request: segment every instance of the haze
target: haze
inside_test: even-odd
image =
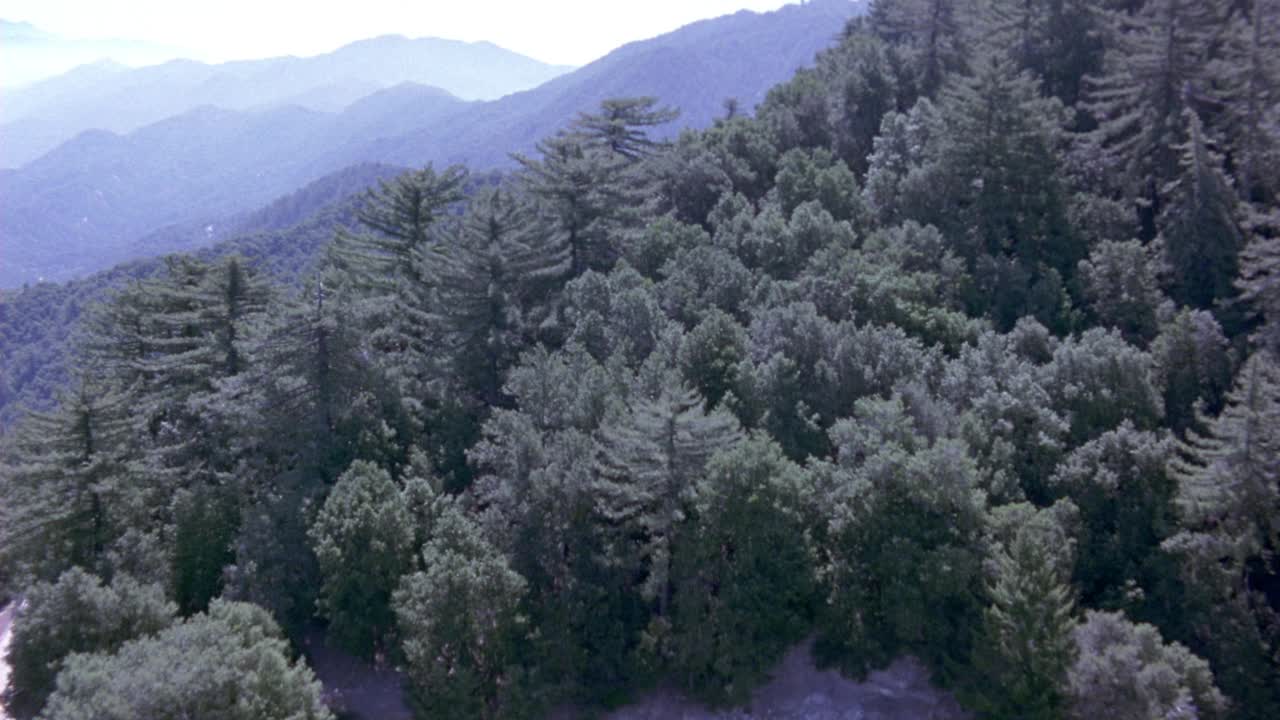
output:
[[[551,64],[584,65],[622,44],[667,32],[687,23],[745,9],[768,11],[787,4],[779,0],[653,0],[643,3],[601,2],[597,0],[472,0],[468,2],[406,2],[402,0],[364,0],[357,7],[297,0],[225,0],[214,4],[148,0],[124,0],[107,4],[80,0],[8,0],[4,19],[28,22],[52,33],[83,39],[124,38],[186,49],[190,57],[210,61],[324,53],[349,42],[385,34],[442,37],[470,41],[486,40]]]

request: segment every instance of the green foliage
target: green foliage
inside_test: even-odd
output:
[[[829,469],[830,497],[822,499],[830,513],[825,574],[830,594],[821,622],[823,651],[848,669],[860,672],[883,665],[902,652],[913,652],[933,663],[967,656],[970,628],[980,621],[981,541],[986,512],[977,469],[962,443],[946,439],[933,443],[918,434],[899,397],[890,400],[864,399],[856,403],[855,418],[838,422],[831,432],[838,458]]]
[[[666,616],[672,600],[671,576],[672,549],[692,491],[711,456],[733,446],[742,439],[737,419],[722,410],[705,411],[703,398],[693,390],[682,388],[665,393],[654,400],[639,400],[625,417],[601,428],[596,510],[619,534],[616,551],[619,561],[636,567],[644,579],[640,587],[647,598],[656,602],[657,615]],[[638,544],[631,538],[642,538]]]
[[[989,589],[991,603],[983,615],[982,634],[974,657],[980,685],[974,689],[975,703],[986,718],[1054,719],[1062,717],[1066,676],[1076,654],[1073,613],[1074,605],[1068,579],[1071,562],[1072,541],[1051,510],[1036,511],[1026,506],[1006,506],[997,510],[1011,515],[1030,515],[1019,519],[1009,538],[1000,544],[994,552]]]
[[[1155,433],[1138,431],[1128,422],[1073,450],[1059,465],[1049,482],[1055,492],[1070,499],[1080,510],[1074,580],[1084,607],[1138,610],[1145,609],[1145,592],[1157,590],[1164,568],[1159,545],[1175,531],[1177,485],[1164,468],[1174,452],[1172,439]]]
[[[686,688],[713,701],[743,701],[784,653],[806,633],[817,597],[814,560],[808,544],[807,526],[812,516],[806,512],[814,491],[805,472],[784,457],[776,444],[759,434],[735,448],[723,451],[713,458],[694,492],[685,532],[673,547],[674,607],[671,620],[670,669]]]
[[[1121,614],[1090,611],[1073,634],[1079,653],[1068,673],[1068,717],[1082,719],[1103,717],[1150,718],[1203,718],[1207,720],[1226,717],[1227,702],[1214,685],[1214,675],[1205,661],[1177,643],[1165,643],[1157,629],[1149,624],[1133,624]]]
[[[266,612],[251,605],[215,601],[208,611],[153,635],[126,643],[113,654],[102,653],[73,656],[59,676],[58,687],[40,717],[46,720],[123,720],[142,717],[170,720],[193,717],[216,717],[231,720],[329,720],[333,717],[321,699],[321,687],[305,663],[291,661],[279,628]]]
[[[17,717],[28,718],[38,713],[54,690],[56,677],[74,653],[111,653],[129,640],[161,631],[173,623],[177,607],[165,598],[163,589],[155,585],[144,585],[126,575],[117,576],[108,586],[101,579],[77,567],[64,572],[54,583],[38,583],[30,588],[15,619],[12,641],[6,660],[12,671],[3,704]]]
[[[358,460],[337,480],[308,533],[323,577],[319,600],[320,611],[330,622],[330,632],[337,641],[354,653],[370,656],[382,644],[394,625],[391,596],[401,577],[411,569],[414,528],[407,504],[387,471],[371,463]]]
[[[517,689],[510,685],[519,680],[519,669],[513,666],[524,623],[518,607],[526,586],[524,579],[510,569],[502,555],[482,538],[474,522],[455,510],[444,513],[423,552],[423,571],[405,577],[395,593],[394,603],[412,696],[418,709],[431,717],[458,718],[508,717],[523,708],[511,694]]]

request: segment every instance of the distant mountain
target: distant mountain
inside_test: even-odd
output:
[[[0,436],[27,409],[47,409],[68,377],[71,340],[84,310],[131,281],[153,275],[165,266],[160,256],[129,262],[66,283],[39,283],[17,290],[0,290]],[[290,284],[309,271],[338,227],[352,226],[362,191],[380,181],[400,174],[406,169],[365,163],[335,172],[271,203],[232,220],[216,230],[218,243],[202,249],[198,256],[209,259],[232,255],[243,256],[279,283]],[[200,243],[206,227],[174,227],[158,231],[152,239],[179,251]]]
[[[180,59],[155,66],[112,72],[85,68],[29,87],[6,92],[0,107],[0,167],[20,167],[80,133],[94,128],[123,134],[203,105],[232,110],[269,109],[290,104],[321,111],[334,112],[371,92],[405,82],[435,86],[466,100],[492,99],[537,86],[571,69],[549,65],[485,42],[470,43],[434,38],[409,39],[401,36],[386,36],[350,44],[328,54],[304,58],[291,57],[209,64]]]
[[[28,23],[0,20],[0,88],[15,88],[58,75],[80,65],[106,60],[132,65],[156,64],[185,54],[182,50],[166,46],[124,39],[92,40],[64,38],[45,31]]]
[[[156,230],[173,225],[220,224],[223,217],[251,208],[317,177],[346,166],[369,161],[405,166],[462,161],[477,169],[510,166],[509,152],[530,150],[536,142],[609,97],[653,95],[683,111],[680,120],[662,132],[709,125],[731,96],[747,111],[762,99],[769,88],[791,76],[838,36],[847,20],[864,6],[847,0],[816,0],[765,14],[746,12],[694,24],[655,39],[627,45],[596,62],[535,89],[490,102],[463,103],[421,86],[402,85],[368,96],[335,114],[292,108],[243,113],[203,108],[122,136],[99,132],[84,134],[24,168],[0,174],[0,288],[41,279],[68,279],[131,257],[174,250]]]
[[[383,129],[402,132],[406,122],[430,122],[467,104],[435,88],[402,85],[367,98],[339,114],[322,113],[294,106],[256,112],[240,112],[204,106],[123,136],[103,131],[88,131],[20,170],[0,172],[0,288],[40,280],[66,280],[127,260],[195,247],[225,237],[228,217],[262,204],[342,166],[319,159],[346,154],[343,149],[363,144]],[[201,229],[201,233],[183,232],[180,236],[155,232],[175,226]]]

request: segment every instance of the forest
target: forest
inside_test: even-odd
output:
[[[178,255],[85,311],[71,343],[70,377],[53,410],[28,412],[0,440],[0,598],[24,599],[14,624],[5,708],[20,719],[334,718],[298,641],[316,626],[354,655],[400,667],[418,718],[536,718],[568,705],[590,717],[665,684],[717,708],[743,704],[787,650],[811,638],[820,661],[855,678],[911,654],[978,719],[1265,719],[1280,717],[1280,66],[1280,0],[874,0],[817,59],[748,112],[731,98],[712,127],[654,140],[676,112],[652,96],[611,99],[544,140],[508,174],[429,166],[379,182],[309,262],[281,282],[263,257]]]

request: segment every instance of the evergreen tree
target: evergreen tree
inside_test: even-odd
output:
[[[391,597],[402,576],[411,569],[414,528],[405,500],[387,472],[372,463],[356,461],[338,480],[326,499],[309,532],[323,578],[319,601],[321,613],[330,621],[330,635],[352,652],[370,657],[381,646],[394,626]]]
[[[985,49],[1006,53],[1018,68],[1030,71],[1039,79],[1046,93],[1061,100],[1067,106],[1074,106],[1080,97],[1084,77],[1101,69],[1103,49],[1101,32],[1106,18],[1099,4],[1090,0],[989,0],[979,24]]]
[[[433,314],[438,317],[443,348],[452,357],[451,377],[462,380],[477,401],[488,408],[502,404],[501,386],[508,371],[534,332],[539,313],[546,313],[544,304],[557,280],[568,274],[568,247],[545,232],[528,206],[508,192],[497,190],[482,193],[472,200],[460,233],[441,249],[438,261],[439,294]]]
[[[0,512],[0,555],[9,574],[52,579],[70,566],[96,567],[111,543],[157,499],[148,495],[149,487],[126,484],[129,443],[129,420],[124,397],[82,379],[76,389],[63,395],[55,411],[29,414],[10,442],[0,474],[0,483],[5,501]]]
[[[512,683],[520,679],[513,673],[524,622],[518,608],[526,586],[524,579],[510,569],[504,557],[482,538],[475,523],[455,509],[441,516],[433,537],[423,549],[423,571],[405,577],[394,595],[394,604],[413,702],[420,711],[436,718],[483,718],[506,717],[522,708]]]
[[[984,614],[979,646],[974,656],[982,687],[976,688],[977,702],[985,717],[1051,720],[1062,717],[1066,677],[1075,655],[1073,603],[1068,577],[1071,564],[1071,541],[1049,510],[1033,513],[995,553],[993,577],[988,588],[991,602]]]
[[[638,160],[652,155],[663,147],[648,136],[648,129],[666,124],[676,119],[679,114],[678,110],[667,107],[657,108],[658,99],[653,97],[610,98],[602,102],[597,113],[580,113],[576,124],[588,137],[606,147],[611,152],[632,161]]]
[[[806,542],[806,527],[812,519],[807,507],[813,490],[804,471],[784,457],[777,445],[760,434],[736,447],[717,454],[697,486],[686,523],[688,530],[675,545],[672,570],[675,589],[671,631],[671,668],[686,688],[712,701],[743,700],[787,650],[806,633],[817,594],[813,559]]]
[[[1244,236],[1236,215],[1236,197],[1208,147],[1200,119],[1193,111],[1186,111],[1187,141],[1182,147],[1182,171],[1167,190],[1168,204],[1160,220],[1160,238],[1167,266],[1170,294],[1176,302],[1200,309],[1219,309],[1235,297],[1233,283],[1238,273],[1238,256],[1244,245]]]
[[[679,522],[684,515],[689,495],[711,456],[734,445],[742,438],[737,421],[723,410],[704,411],[704,399],[694,391],[685,388],[666,393],[654,400],[639,400],[625,418],[602,428],[598,461],[597,508],[603,519],[618,528],[623,562],[639,562],[639,570],[644,573],[643,590],[647,598],[655,601],[658,616],[666,617],[671,601],[670,570],[672,545]],[[641,539],[637,550],[628,549],[632,537]]]
[[[1186,586],[1185,607],[1192,637],[1216,665],[1222,686],[1240,705],[1242,717],[1267,717],[1280,707],[1274,679],[1277,669],[1275,658],[1280,642],[1280,618],[1255,588],[1266,588],[1277,574],[1274,558],[1280,543],[1280,468],[1275,459],[1280,456],[1280,371],[1272,357],[1260,352],[1246,362],[1220,416],[1208,421],[1205,434],[1191,432],[1168,470],[1178,480],[1182,531],[1165,542],[1165,548],[1181,561],[1181,578]]]
[[[1106,53],[1102,73],[1087,80],[1084,106],[1099,124],[1089,135],[1087,145],[1095,148],[1109,173],[1119,180],[1117,190],[1137,201],[1148,224],[1163,211],[1162,195],[1166,185],[1178,175],[1179,161],[1177,149],[1187,141],[1187,127],[1181,116],[1191,100],[1207,91],[1205,75],[1210,47],[1210,36],[1218,29],[1220,4],[1186,0],[1149,0],[1133,17],[1113,11],[1110,31],[1115,36]]]
[[[438,226],[452,204],[460,200],[468,172],[460,166],[452,166],[438,174],[430,164],[421,170],[409,172],[369,193],[356,218],[368,231],[356,234],[340,230],[326,257],[333,271],[325,280],[336,296],[345,285],[365,301],[358,307],[360,323],[371,330],[370,343],[377,351],[376,357],[398,384],[407,408],[415,413],[421,423],[425,412],[420,403],[428,396],[428,388],[441,374],[434,365],[435,336],[431,315],[437,301],[433,254],[440,241]]]
[[[1275,170],[1280,163],[1280,126],[1275,115],[1280,99],[1280,3],[1275,0],[1248,0],[1237,3],[1219,55],[1212,67],[1219,79],[1223,117],[1222,128],[1235,171],[1235,186],[1242,200],[1261,204],[1272,203],[1280,196],[1280,174]]]
[[[1280,357],[1280,237],[1271,237],[1261,234],[1255,234],[1245,247],[1240,258],[1241,272],[1236,284],[1243,300],[1247,301],[1260,316],[1259,326],[1253,339],[1259,347]]]
[[[910,46],[918,55],[919,84],[923,94],[930,96],[940,89],[949,73],[963,69],[968,54],[965,4],[964,0],[874,0],[869,10],[869,27],[874,34],[889,42]]]

